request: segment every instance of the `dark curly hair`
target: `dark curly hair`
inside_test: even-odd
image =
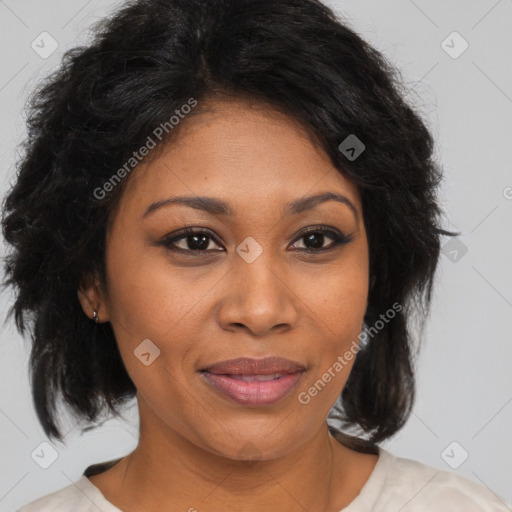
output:
[[[17,166],[17,179],[5,199],[2,224],[5,239],[12,247],[5,260],[5,286],[14,286],[17,295],[10,311],[22,335],[29,328],[31,339],[31,384],[37,415],[48,437],[63,440],[57,419],[58,397],[78,418],[87,420],[90,427],[104,411],[119,415],[121,406],[136,394],[136,388],[125,370],[110,323],[96,325],[83,313],[76,291],[87,276],[99,275],[105,285],[106,230],[129,176],[101,198],[96,193],[147,139],[149,135],[192,97],[198,102],[197,113],[206,100],[218,98],[249,98],[270,106],[301,123],[332,160],[333,165],[360,188],[370,255],[370,285],[365,322],[371,327],[394,302],[404,306],[359,352],[346,385],[329,418],[340,420],[340,428],[328,426],[333,435],[358,451],[376,453],[376,444],[397,432],[407,420],[414,400],[414,353],[410,318],[417,311],[424,320],[428,312],[442,235],[457,235],[440,228],[441,213],[436,196],[443,172],[433,157],[435,142],[420,116],[407,104],[399,71],[324,5],[316,0],[143,0],[127,2],[118,12],[96,24],[91,44],[66,51],[61,67],[47,78],[33,94],[28,109],[28,133]],[[348,159],[338,147],[352,133],[364,143],[365,151],[355,160]],[[343,429],[359,428],[359,435],[348,435]]]

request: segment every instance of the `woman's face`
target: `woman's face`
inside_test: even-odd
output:
[[[101,321],[110,320],[127,370],[137,388],[142,428],[151,427],[179,436],[208,451],[237,459],[278,457],[308,441],[325,426],[325,418],[344,387],[354,361],[344,354],[355,351],[367,303],[368,279],[368,248],[359,193],[355,185],[342,176],[293,120],[268,109],[241,102],[215,102],[204,112],[184,121],[179,136],[157,159],[139,164],[131,176],[107,238],[107,293],[98,297]],[[270,382],[245,382],[231,373],[258,373],[258,367],[219,368],[217,376],[202,371],[219,362],[241,358],[263,359],[271,356],[298,362],[301,368],[281,368],[280,379]],[[307,200],[323,193],[338,194],[342,200]],[[183,196],[193,199],[196,207],[169,200]],[[227,392],[218,391],[215,382],[227,385]],[[345,244],[337,242],[337,236],[349,238]],[[183,233],[184,228],[191,228],[198,235]],[[198,204],[198,197],[212,198]],[[213,201],[226,205],[227,212]]]

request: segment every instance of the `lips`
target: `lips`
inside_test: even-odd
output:
[[[224,361],[215,364],[208,367],[203,370],[212,374],[223,375],[243,375],[248,376],[295,373],[300,371],[304,371],[305,367],[298,362],[283,358],[277,357],[268,357],[263,359],[241,358]]]
[[[291,393],[298,383],[305,370],[304,366],[297,362],[282,358],[274,357],[268,357],[263,359],[242,358],[219,362],[201,371],[210,388],[220,393],[236,403],[247,406],[266,406],[276,403]]]

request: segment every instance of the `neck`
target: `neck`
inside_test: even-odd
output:
[[[141,413],[140,440],[136,449],[118,464],[117,472],[121,480],[117,487],[119,495],[115,498],[124,512],[152,510],[176,510],[220,512],[229,509],[247,512],[266,510],[279,510],[283,512],[340,510],[338,501],[333,508],[333,485],[339,490],[340,451],[348,450],[332,438],[325,422],[312,438],[308,439],[284,455],[273,459],[249,460],[236,460],[219,455],[199,447],[175,431],[155,421],[144,422],[145,415]],[[333,480],[334,469],[339,475]]]

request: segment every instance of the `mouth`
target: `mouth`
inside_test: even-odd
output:
[[[240,358],[222,361],[209,366],[203,369],[211,374],[224,375],[243,375],[252,376],[278,374],[286,374],[295,373],[299,371],[304,371],[305,367],[301,364],[295,361],[279,357],[273,356],[260,359],[248,358]]]
[[[249,406],[265,406],[274,404],[290,394],[297,385],[305,370],[304,366],[297,362],[282,358],[274,357],[269,357],[262,359],[240,358],[217,363],[201,370],[201,374],[212,389],[233,401],[239,404]]]

